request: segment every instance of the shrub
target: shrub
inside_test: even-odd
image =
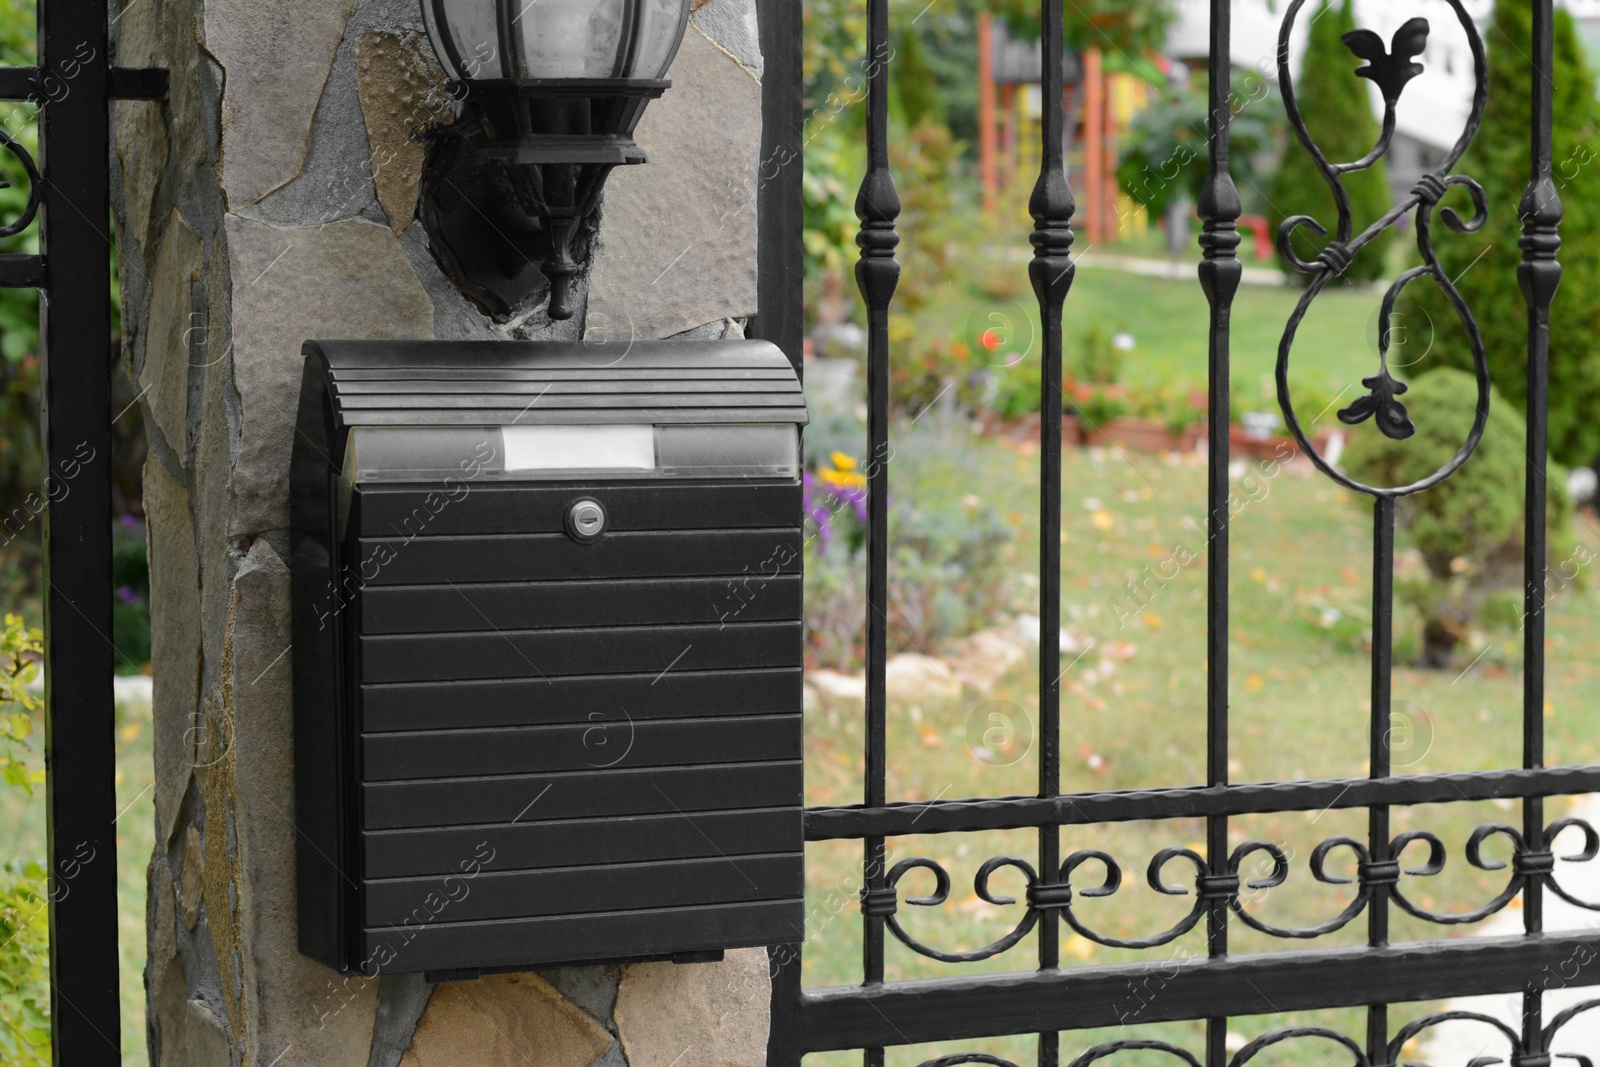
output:
[[[1146,207],[1152,217],[1163,217],[1176,200],[1198,201],[1209,172],[1208,119],[1208,91],[1203,79],[1196,79],[1194,85],[1182,86],[1168,83],[1156,94],[1154,100],[1134,117],[1126,134],[1116,173],[1119,186],[1134,200]],[[1258,185],[1257,163],[1259,154],[1272,143],[1275,108],[1267,102],[1272,93],[1271,83],[1254,71],[1237,72],[1230,87],[1230,117],[1231,171],[1242,194]]]
[[[1485,33],[1489,56],[1489,96],[1482,127],[1456,171],[1480,180],[1488,196],[1489,216],[1485,229],[1468,239],[1445,234],[1436,247],[1442,269],[1456,284],[1482,331],[1494,384],[1518,410],[1526,410],[1526,309],[1515,270],[1521,258],[1519,206],[1529,177],[1529,147],[1531,16],[1528,4],[1494,4],[1492,25]],[[1553,143],[1556,182],[1565,214],[1561,225],[1563,278],[1552,315],[1549,403],[1551,455],[1568,466],[1590,465],[1600,453],[1600,421],[1593,416],[1600,403],[1600,361],[1594,353],[1594,339],[1600,332],[1600,303],[1592,296],[1600,282],[1600,147],[1594,140],[1595,77],[1573,17],[1558,6],[1555,20]],[[1446,365],[1470,369],[1471,355],[1452,307],[1436,286],[1423,279],[1407,290],[1413,310],[1426,315],[1436,333],[1431,358]],[[1455,191],[1446,200],[1466,217],[1472,212],[1463,194]]]
[[[113,642],[118,653],[117,670],[136,671],[151,659],[151,636],[149,610],[149,579],[145,524],[134,516],[124,516],[113,533],[112,575],[116,596],[113,607]]]
[[[1125,362],[1124,353],[1115,346],[1103,327],[1098,322],[1090,324],[1083,334],[1082,339],[1069,346],[1065,371],[1067,376],[1079,382],[1102,384],[1114,384],[1121,380]]]
[[[1294,87],[1306,125],[1325,157],[1332,163],[1352,162],[1365,156],[1377,142],[1380,131],[1371,109],[1368,81],[1353,73],[1360,63],[1340,38],[1356,27],[1352,0],[1324,0],[1312,19],[1307,51]],[[1269,214],[1274,232],[1288,216],[1310,215],[1333,231],[1336,216],[1333,198],[1324,178],[1296,137],[1291,137],[1272,189]],[[1386,164],[1381,160],[1368,170],[1346,174],[1343,180],[1350,197],[1356,234],[1383,215],[1392,206]],[[1347,278],[1371,281],[1384,275],[1393,228],[1362,250],[1344,274]],[[1296,254],[1308,262],[1316,255],[1304,228],[1296,233]],[[1306,278],[1286,263],[1279,264],[1296,279]]]
[[[982,475],[963,469],[960,435],[970,432],[965,421],[934,412],[925,418],[915,434],[900,436],[906,451],[891,459],[888,649],[891,653],[909,651],[933,655],[947,642],[989,624],[1006,606],[1005,550],[1016,536],[999,511],[978,498]],[[807,649],[811,666],[856,670],[864,662],[864,623],[866,615],[866,517],[864,480],[860,466],[849,455],[835,454],[807,475],[805,544]]]
[[[1448,668],[1456,650],[1476,628],[1506,624],[1504,594],[1521,587],[1524,520],[1524,419],[1496,393],[1490,394],[1490,423],[1476,452],[1460,470],[1433,489],[1401,499],[1396,510],[1397,523],[1420,554],[1427,570],[1424,578],[1399,584],[1399,595],[1419,612],[1423,621],[1422,666]],[[1368,426],[1357,432],[1344,457],[1350,476],[1376,486],[1408,484],[1426,477],[1449,461],[1463,442],[1475,412],[1476,386],[1472,375],[1446,367],[1423,374],[1413,381],[1404,399],[1418,427],[1413,438],[1393,441]],[[1552,558],[1564,558],[1572,548],[1572,503],[1566,492],[1564,473],[1552,466],[1549,476],[1549,538]],[[1513,608],[1510,618],[1520,622],[1520,613]]]
[[[1115,419],[1126,416],[1129,412],[1129,406],[1123,399],[1106,389],[1091,389],[1085,386],[1079,386],[1075,394],[1074,407],[1084,422],[1086,430],[1094,431]]]

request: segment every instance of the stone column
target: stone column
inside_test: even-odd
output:
[[[296,952],[286,476],[305,338],[511,338],[734,336],[755,310],[755,190],[761,129],[755,0],[695,0],[694,20],[671,74],[676,86],[649,109],[637,135],[653,162],[612,177],[590,271],[578,281],[579,315],[554,324],[539,310],[505,325],[481,315],[439,271],[415,215],[425,130],[454,117],[413,0],[127,0],[115,23],[117,63],[169,67],[172,93],[164,106],[118,105],[114,169],[123,297],[124,357],[140,391],[151,442],[145,481],[153,587],[157,844],[149,869],[148,1034],[152,1065],[194,1067],[432,1067],[449,1064],[638,1067],[762,1064],[767,1031],[768,983],[765,952],[740,950],[719,965],[649,965],[508,975],[431,987],[418,976],[347,980]]]

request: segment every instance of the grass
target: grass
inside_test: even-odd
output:
[[[1196,461],[1069,451],[1063,479],[1063,615],[1093,648],[1069,666],[1063,684],[1063,786],[1068,792],[1202,783],[1205,728],[1205,620],[1204,469]],[[1230,636],[1231,777],[1235,782],[1367,774],[1371,524],[1370,506],[1320,476],[1247,470],[1234,485],[1246,502],[1233,524]],[[1521,695],[1516,634],[1507,634],[1475,667],[1459,676],[1400,667],[1394,673],[1396,773],[1499,768],[1519,760]],[[1036,676],[1030,666],[1010,673],[990,692],[965,692],[961,698],[890,702],[888,790],[891,800],[1017,795],[1036,791],[1036,747],[1014,765],[1001,767],[974,756],[969,739],[997,700],[1037,721]],[[971,891],[971,878],[985,858],[1007,854],[1034,859],[1036,833],[1010,831],[891,840],[893,855],[934,857],[950,871],[954,889],[942,907],[901,907],[900,919],[912,934],[939,948],[968,950],[993,942],[1015,925],[1023,909],[989,905]],[[964,428],[927,419],[897,436],[898,463],[939,464],[960,451],[964,470],[982,471],[972,490],[1007,514],[1015,527],[1014,564],[1026,588],[1036,589],[1038,459],[1031,448],[974,437]],[[1193,898],[1161,897],[1141,884],[1149,858],[1170,845],[1205,851],[1198,819],[1063,829],[1063,855],[1088,847],[1111,853],[1123,868],[1123,888],[1114,897],[1075,904],[1081,920],[1114,937],[1148,936],[1186,915]],[[1600,609],[1594,594],[1572,588],[1551,602],[1548,726],[1550,762],[1592,762],[1596,755],[1592,694],[1600,644]],[[1313,925],[1340,913],[1349,887],[1320,885],[1309,877],[1306,858],[1317,842],[1336,835],[1366,839],[1365,811],[1329,811],[1234,819],[1232,845],[1251,839],[1278,843],[1292,858],[1288,884],[1256,895],[1251,912],[1281,926]],[[805,966],[808,987],[860,981],[860,922],[853,899],[861,860],[859,843],[817,843],[809,848],[810,921]],[[1512,804],[1484,802],[1395,810],[1394,831],[1429,828],[1446,842],[1450,862],[1439,877],[1404,879],[1401,888],[1423,907],[1456,912],[1487,901],[1505,884],[1504,874],[1469,868],[1462,849],[1476,825],[1520,820]],[[808,804],[859,802],[863,724],[858,703],[824,700],[807,719]],[[1027,944],[983,964],[945,965],[917,956],[890,938],[886,976],[898,979],[1029,968],[1036,956]],[[1203,935],[1197,930],[1173,945],[1141,953],[1106,949],[1075,935],[1062,942],[1067,965],[1204,955]],[[1282,951],[1306,945],[1266,937],[1235,923],[1234,952]],[[1396,940],[1459,935],[1462,929],[1426,924],[1394,912]],[[1321,1012],[1292,1017],[1359,1035],[1363,1026],[1351,1012]],[[975,1047],[951,1043],[890,1053],[896,1066]],[[1028,1062],[1031,1037],[982,1042],[984,1050]],[[1172,575],[1134,605],[1122,583],[1143,580],[1147,569]],[[1125,1033],[1064,1036],[1067,1059],[1087,1041],[1153,1035],[1136,1026]],[[1363,944],[1365,917],[1316,945]],[[1197,1024],[1156,1028],[1193,1049],[1201,1047]],[[902,885],[902,900],[931,890],[931,876],[913,871]],[[996,891],[1020,897],[1022,878],[1009,870],[994,877]],[[1187,566],[1160,568],[1181,544],[1196,556]],[[1247,1038],[1288,1019],[1235,1023]],[[1081,889],[1099,881],[1093,862],[1074,877]],[[1169,881],[1193,883],[1181,860],[1168,869]],[[1355,864],[1346,851],[1329,865],[1348,877]],[[1600,530],[1586,523],[1581,539],[1600,546]],[[1551,820],[1567,813],[1564,800],[1549,803]],[[1501,860],[1509,852],[1502,839],[1486,849]],[[1398,624],[1408,635],[1416,623],[1401,610]],[[844,1055],[816,1059],[819,1064],[855,1062]]]
[[[1084,254],[1065,307],[1064,326],[1068,359],[1089,331],[1131,335],[1136,346],[1125,357],[1122,379],[1130,387],[1145,389],[1182,388],[1204,391],[1208,371],[1208,305],[1194,272],[1177,281],[1095,266],[1095,249]],[[941,264],[909,240],[901,256],[902,279],[895,306],[901,353],[964,338],[976,352],[976,337],[996,322],[1015,323],[1020,341],[1032,340],[1027,359],[1039,359],[1040,320],[1027,273],[1026,224],[1019,224],[1014,235],[987,238],[1005,245],[968,242],[950,246]],[[1333,286],[1317,298],[1299,330],[1290,363],[1290,379],[1305,407],[1316,397],[1328,401],[1375,370],[1377,363],[1377,294],[1362,286]],[[1232,351],[1230,379],[1235,397],[1248,410],[1276,411],[1274,375],[1279,343],[1301,291],[1292,287],[1244,285],[1237,294],[1231,319]],[[1393,343],[1429,346],[1432,338],[1410,337],[1397,327]],[[1020,344],[1005,349],[1003,363],[1013,363]],[[1395,366],[1405,367],[1404,349],[1396,349]],[[1246,266],[1268,267],[1251,258]],[[1105,255],[1123,251],[1113,246]]]

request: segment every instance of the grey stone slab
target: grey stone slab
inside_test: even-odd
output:
[[[340,978],[298,952],[294,880],[296,833],[293,819],[292,672],[289,570],[264,538],[255,540],[234,581],[235,604],[230,631],[230,698],[233,714],[232,784],[237,876],[236,881],[243,1018],[249,1020],[246,1062],[254,1067],[325,1067],[367,1062],[377,1007],[377,980]]]
[[[616,967],[584,967],[555,969],[539,972],[540,976],[561,994],[599,1021],[611,1018],[620,979],[620,969]]]
[[[159,849],[165,849],[171,840],[194,763],[194,735],[191,729],[199,707],[201,646],[198,563],[188,493],[153,458],[146,463],[144,478],[144,504],[152,548],[150,565],[152,626],[154,793]]]
[[[624,968],[615,1009],[615,1021],[630,1067],[670,1067],[689,1063],[714,1067],[765,1067],[765,1048],[770,1028],[770,990],[768,957],[765,948],[730,950],[721,963],[694,964],[648,963]]]
[[[205,5],[204,24],[206,45],[226,74],[221,120],[222,142],[222,186],[231,210],[254,203],[300,174],[310,142],[311,123],[356,0],[211,0]]]
[[[749,317],[757,312],[757,180],[761,134],[761,88],[757,80],[698,32],[690,31],[669,74],[674,86],[647,109],[636,134],[651,162],[613,171],[604,194],[599,248],[590,283],[589,318],[641,338],[670,337],[720,319]]]
[[[233,471],[234,509],[229,535],[238,536],[287,527],[287,477],[303,363],[302,342],[314,338],[413,339],[433,337],[433,309],[390,228],[355,219],[322,226],[280,228],[232,215],[226,222],[231,259],[233,376],[239,404],[240,444]]]
[[[361,31],[355,45],[358,93],[370,148],[371,171],[379,200],[396,235],[405,231],[414,220],[425,153],[421,138],[429,129],[452,122],[457,108],[446,87],[447,77],[436,60],[426,35],[415,31],[392,32],[368,28]]]
[[[128,233],[141,248],[149,245],[151,214],[158,182],[167,164],[170,148],[162,106],[153,102],[124,102],[113,105],[114,135],[117,159],[122,171],[124,220]],[[130,67],[166,65],[159,18],[161,5],[145,2],[134,2],[124,7],[118,20],[117,63]]]
[[[734,58],[758,79],[764,75],[763,57],[760,49],[757,8],[755,0],[709,0],[696,6],[693,15],[693,25]]]
[[[187,454],[187,437],[191,331],[197,326],[192,314],[191,285],[202,277],[205,266],[205,246],[178,210],[174,208],[166,222],[149,287],[148,324],[145,333],[144,360],[137,380],[151,419],[169,446],[179,455]]]
[[[208,689],[219,685],[224,661],[224,646],[230,602],[234,549],[226,533],[232,508],[230,492],[233,441],[235,437],[228,410],[229,380],[226,333],[213,327],[211,363],[200,372],[204,377],[198,403],[198,423],[194,437],[196,442],[190,485],[195,522],[199,567],[202,628],[202,685]],[[201,722],[196,744],[213,748]],[[206,773],[203,763],[198,773]]]
[[[409,1047],[418,1024],[436,988],[426,981],[422,974],[401,974],[381,977],[374,1032],[367,1067],[398,1067],[405,1052]]]

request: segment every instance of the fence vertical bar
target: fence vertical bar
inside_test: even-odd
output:
[[[889,40],[888,29],[889,0],[868,0],[867,171],[855,205],[861,227],[856,240],[861,251],[855,277],[867,306],[868,326],[868,531],[865,803],[870,806],[886,803],[886,665],[888,529],[889,310],[901,271],[894,252],[900,240],[894,226],[901,207],[890,168],[888,145]],[[865,926],[863,947],[864,981],[869,984],[882,983],[884,973],[884,917],[893,906],[893,890],[886,889],[885,838],[874,835],[865,839],[862,905]],[[866,1067],[882,1067],[883,1049],[864,1050]]]
[[[1392,689],[1395,502],[1393,496],[1378,496],[1374,500],[1373,613],[1371,666],[1369,775],[1376,780],[1389,777],[1391,770],[1391,693]],[[1388,945],[1390,889],[1395,880],[1386,876],[1369,877],[1369,871],[1362,871],[1363,887],[1369,891],[1368,944],[1378,948]],[[1377,804],[1369,809],[1369,860],[1378,875],[1393,858],[1390,854],[1390,806]],[[1388,1038],[1388,1007],[1383,1003],[1368,1006],[1367,1033],[1368,1059],[1382,1063]]]
[[[1548,367],[1550,354],[1550,310],[1561,280],[1559,225],[1564,211],[1553,177],[1553,81],[1554,21],[1553,0],[1533,0],[1530,144],[1530,180],[1518,209],[1523,228],[1518,279],[1528,310],[1528,334],[1524,570],[1523,768],[1534,769],[1544,766],[1545,642],[1545,579],[1547,544]],[[1523,835],[1525,852],[1534,855],[1549,852],[1544,830],[1544,799],[1530,797],[1523,802]],[[1536,1057],[1543,1052],[1541,992],[1535,986],[1524,994],[1523,1027],[1526,1054]],[[1537,873],[1524,879],[1524,931],[1533,936],[1543,932],[1543,884]]]
[[[114,647],[112,643],[110,338],[108,13],[106,0],[49,0],[38,5],[38,49],[42,77],[61,83],[40,114],[43,186],[41,241],[50,262],[72,264],[72,270],[54,270],[41,304],[43,451],[51,472],[79,463],[72,492],[48,504],[44,528],[47,808],[51,885],[49,918],[55,1063],[77,1067],[120,1063],[115,836]]]
[[[1049,798],[1060,794],[1060,695],[1061,671],[1060,613],[1063,308],[1076,271],[1070,253],[1075,238],[1070,224],[1076,206],[1065,169],[1063,128],[1065,123],[1063,81],[1064,24],[1063,0],[1042,0],[1041,170],[1028,205],[1035,224],[1030,239],[1035,252],[1028,271],[1039,305],[1042,326],[1040,543],[1039,796]],[[1059,967],[1059,914],[1053,907],[1039,912],[1039,969],[1050,970]],[[1046,884],[1055,882],[1060,864],[1060,832],[1057,826],[1040,827],[1038,859],[1041,878]],[[1056,1067],[1059,1061],[1059,1037],[1054,1031],[1038,1035],[1039,1067]]]
[[[1209,305],[1208,482],[1207,784],[1214,787],[1228,785],[1229,720],[1228,716],[1229,522],[1229,419],[1231,403],[1231,309],[1244,272],[1236,254],[1241,239],[1236,225],[1243,209],[1230,170],[1231,90],[1231,0],[1210,0],[1208,123],[1209,174],[1197,206],[1204,225],[1199,241],[1204,255],[1197,271]],[[1228,817],[1212,816],[1207,819],[1207,865],[1213,879],[1227,876]],[[1207,905],[1208,954],[1215,959],[1228,953],[1228,902],[1225,896],[1212,896]],[[1227,1061],[1227,1018],[1211,1018],[1206,1021],[1207,1067],[1222,1067]]]

